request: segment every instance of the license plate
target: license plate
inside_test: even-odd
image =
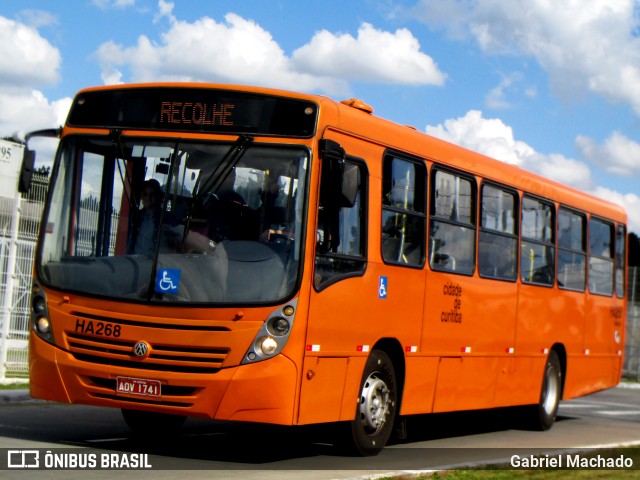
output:
[[[157,380],[135,378],[129,377],[116,377],[116,395],[132,395],[157,398],[160,398],[161,394],[161,382]]]

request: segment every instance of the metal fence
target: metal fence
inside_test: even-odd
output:
[[[14,198],[0,198],[0,383],[24,382],[28,377],[28,344],[32,275],[35,249],[40,219],[48,184],[48,176],[34,174],[32,187],[28,195],[18,195]]]
[[[628,378],[640,381],[640,267],[632,267],[629,269],[628,284],[628,300],[627,321],[625,347],[625,355],[623,371],[623,375]]]

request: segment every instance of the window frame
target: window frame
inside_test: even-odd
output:
[[[522,284],[552,288],[555,286],[557,281],[557,260],[556,231],[557,213],[556,204],[551,200],[531,194],[523,192],[520,204],[520,227],[521,231],[520,238],[520,263],[519,267],[520,273],[520,280]],[[553,277],[550,282],[540,282],[526,279],[524,275],[525,271],[522,267],[524,259],[522,252],[525,243],[551,248],[553,256],[550,267],[553,274]],[[551,207],[552,216],[549,227],[552,238],[548,241],[540,240],[525,236],[525,229],[524,208],[526,200],[531,200],[547,206]]]
[[[556,237],[557,241],[556,270],[556,282],[559,288],[565,290],[579,292],[585,292],[587,287],[588,265],[588,254],[587,250],[588,236],[588,218],[585,212],[564,205],[560,205],[556,213]],[[560,281],[560,259],[561,253],[570,253],[576,255],[581,255],[584,259],[583,285],[582,288],[571,288],[563,285]],[[561,246],[560,216],[564,212],[582,218],[583,222],[582,227],[582,250],[578,250],[574,248]]]
[[[518,190],[501,184],[490,181],[484,181],[480,184],[478,203],[478,215],[477,226],[478,232],[476,261],[478,273],[481,278],[510,282],[512,283],[517,282],[519,272],[520,254],[519,244],[520,222],[519,214],[520,210],[520,199]],[[483,234],[498,237],[515,240],[515,261],[513,278],[507,276],[491,275],[482,272],[480,266],[482,255],[481,249],[483,244],[482,239]],[[495,190],[499,190],[505,193],[512,195],[514,200],[513,209],[513,219],[514,233],[509,233],[483,226],[484,192],[486,186]]]
[[[588,288],[590,293],[594,295],[609,297],[613,297],[615,293],[615,224],[613,221],[594,215],[590,215],[588,223]],[[610,284],[611,288],[611,292],[601,292],[595,290],[595,285],[591,283],[592,271],[592,259],[603,261],[611,264],[611,280]],[[597,222],[609,226],[610,235],[609,244],[610,257],[593,254],[592,231],[592,222]]]
[[[627,234],[627,229],[625,224],[619,223],[615,226],[615,232],[614,275],[614,290],[617,298],[623,299],[626,295],[626,288],[627,277],[626,273],[627,263],[627,251],[628,247]],[[619,251],[619,239],[621,239],[622,249],[621,254]]]
[[[426,228],[427,224],[428,190],[429,169],[424,160],[394,151],[389,150],[384,153],[382,163],[381,215],[381,228],[380,249],[381,257],[384,263],[390,265],[422,269],[425,264],[427,255],[426,250],[427,235]],[[386,258],[384,248],[384,224],[385,212],[408,216],[413,219],[417,219],[422,222],[420,245],[416,248],[420,248],[421,253],[419,262],[406,262]],[[385,197],[394,187],[388,183],[393,179],[393,164],[395,160],[414,165],[414,206],[421,207],[421,211],[417,208],[409,209],[385,203]]]
[[[430,202],[429,207],[428,232],[429,238],[428,242],[429,248],[428,255],[430,268],[434,271],[444,272],[467,276],[473,276],[477,268],[477,260],[478,204],[478,185],[476,177],[466,172],[450,168],[437,164],[433,164],[430,172],[429,187],[430,188],[429,195]],[[468,228],[471,234],[470,237],[473,243],[470,250],[472,253],[472,267],[468,270],[460,270],[441,267],[434,263],[435,247],[435,239],[433,233],[434,222],[436,222],[456,228]],[[459,178],[469,182],[471,191],[470,193],[471,205],[469,217],[471,223],[467,223],[457,220],[448,219],[435,214],[436,204],[435,196],[439,190],[434,186],[440,172]]]
[[[316,244],[313,268],[314,273],[313,288],[319,292],[338,282],[349,278],[365,276],[368,264],[368,237],[369,185],[369,169],[366,161],[362,158],[346,154],[344,158],[344,162],[356,165],[360,173],[360,182],[359,197],[361,206],[360,217],[360,235],[361,255],[349,255],[330,251],[324,252],[320,251],[320,242],[316,239]],[[318,258],[330,259],[336,262],[353,263],[361,263],[361,267],[344,273],[337,273],[327,278],[323,279],[318,276]],[[320,183],[318,193],[317,216],[318,214],[316,230],[319,234],[320,228],[320,208],[322,204],[322,194],[323,184],[328,183],[324,171],[324,165],[328,160],[323,158],[320,175]]]

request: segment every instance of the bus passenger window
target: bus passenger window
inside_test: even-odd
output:
[[[595,218],[591,218],[589,224],[590,233],[589,237],[590,241],[589,272],[589,289],[591,293],[605,295],[609,296],[613,294],[614,266],[613,245],[613,225],[609,223]]]
[[[469,275],[473,274],[475,267],[475,184],[469,179],[455,174],[437,170],[431,178],[431,210],[430,233],[430,248],[429,255],[431,269],[449,271]]]
[[[558,283],[561,288],[579,291],[584,291],[585,287],[586,271],[586,219],[584,215],[562,207],[558,211]]]
[[[391,156],[386,156],[384,164],[382,202],[382,237],[381,241],[382,251],[382,256],[385,262],[405,265],[420,266],[424,263],[425,241],[425,192],[426,168],[424,164],[407,161]]]
[[[616,294],[618,298],[624,298],[625,294],[625,252],[626,230],[625,225],[618,225],[616,232],[616,240],[615,265],[616,269],[615,278]]]
[[[555,211],[553,204],[525,196],[522,203],[522,232],[521,255],[521,279],[525,283],[553,286],[555,275],[554,269],[555,255],[554,239]]]
[[[483,184],[481,198],[481,219],[479,239],[479,256],[478,260],[479,274],[483,277],[514,281],[517,277],[517,260],[516,195],[501,188]]]
[[[328,168],[324,168],[321,179],[320,202],[318,212],[318,228],[316,242],[316,253],[314,283],[315,289],[320,290],[342,279],[363,274],[366,266],[366,180],[366,170],[363,163],[347,158],[344,163],[357,166],[357,192],[353,204],[343,204],[335,192],[335,174]]]

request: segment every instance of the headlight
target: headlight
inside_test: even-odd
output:
[[[261,339],[259,343],[259,347],[263,355],[270,355],[274,354],[278,347],[278,344],[274,338],[270,337],[266,337]]]
[[[33,298],[33,309],[34,313],[39,314],[44,312],[46,308],[46,302],[45,300],[42,296],[38,295]]]
[[[272,335],[277,336],[283,336],[288,334],[290,327],[289,322],[285,318],[279,317],[269,319],[268,324],[268,329]]]
[[[44,291],[38,285],[34,283],[32,290],[32,300],[31,305],[32,309],[31,313],[32,323],[32,328],[34,333],[44,340],[50,343],[54,342],[51,322],[48,314],[47,301]]]
[[[43,335],[49,335],[51,332],[51,326],[48,318],[47,318],[43,316],[37,318],[35,325],[37,332]]]
[[[255,337],[242,362],[243,364],[266,360],[280,353],[285,346],[292,329],[297,302],[296,299],[283,307],[272,311],[265,321]]]

